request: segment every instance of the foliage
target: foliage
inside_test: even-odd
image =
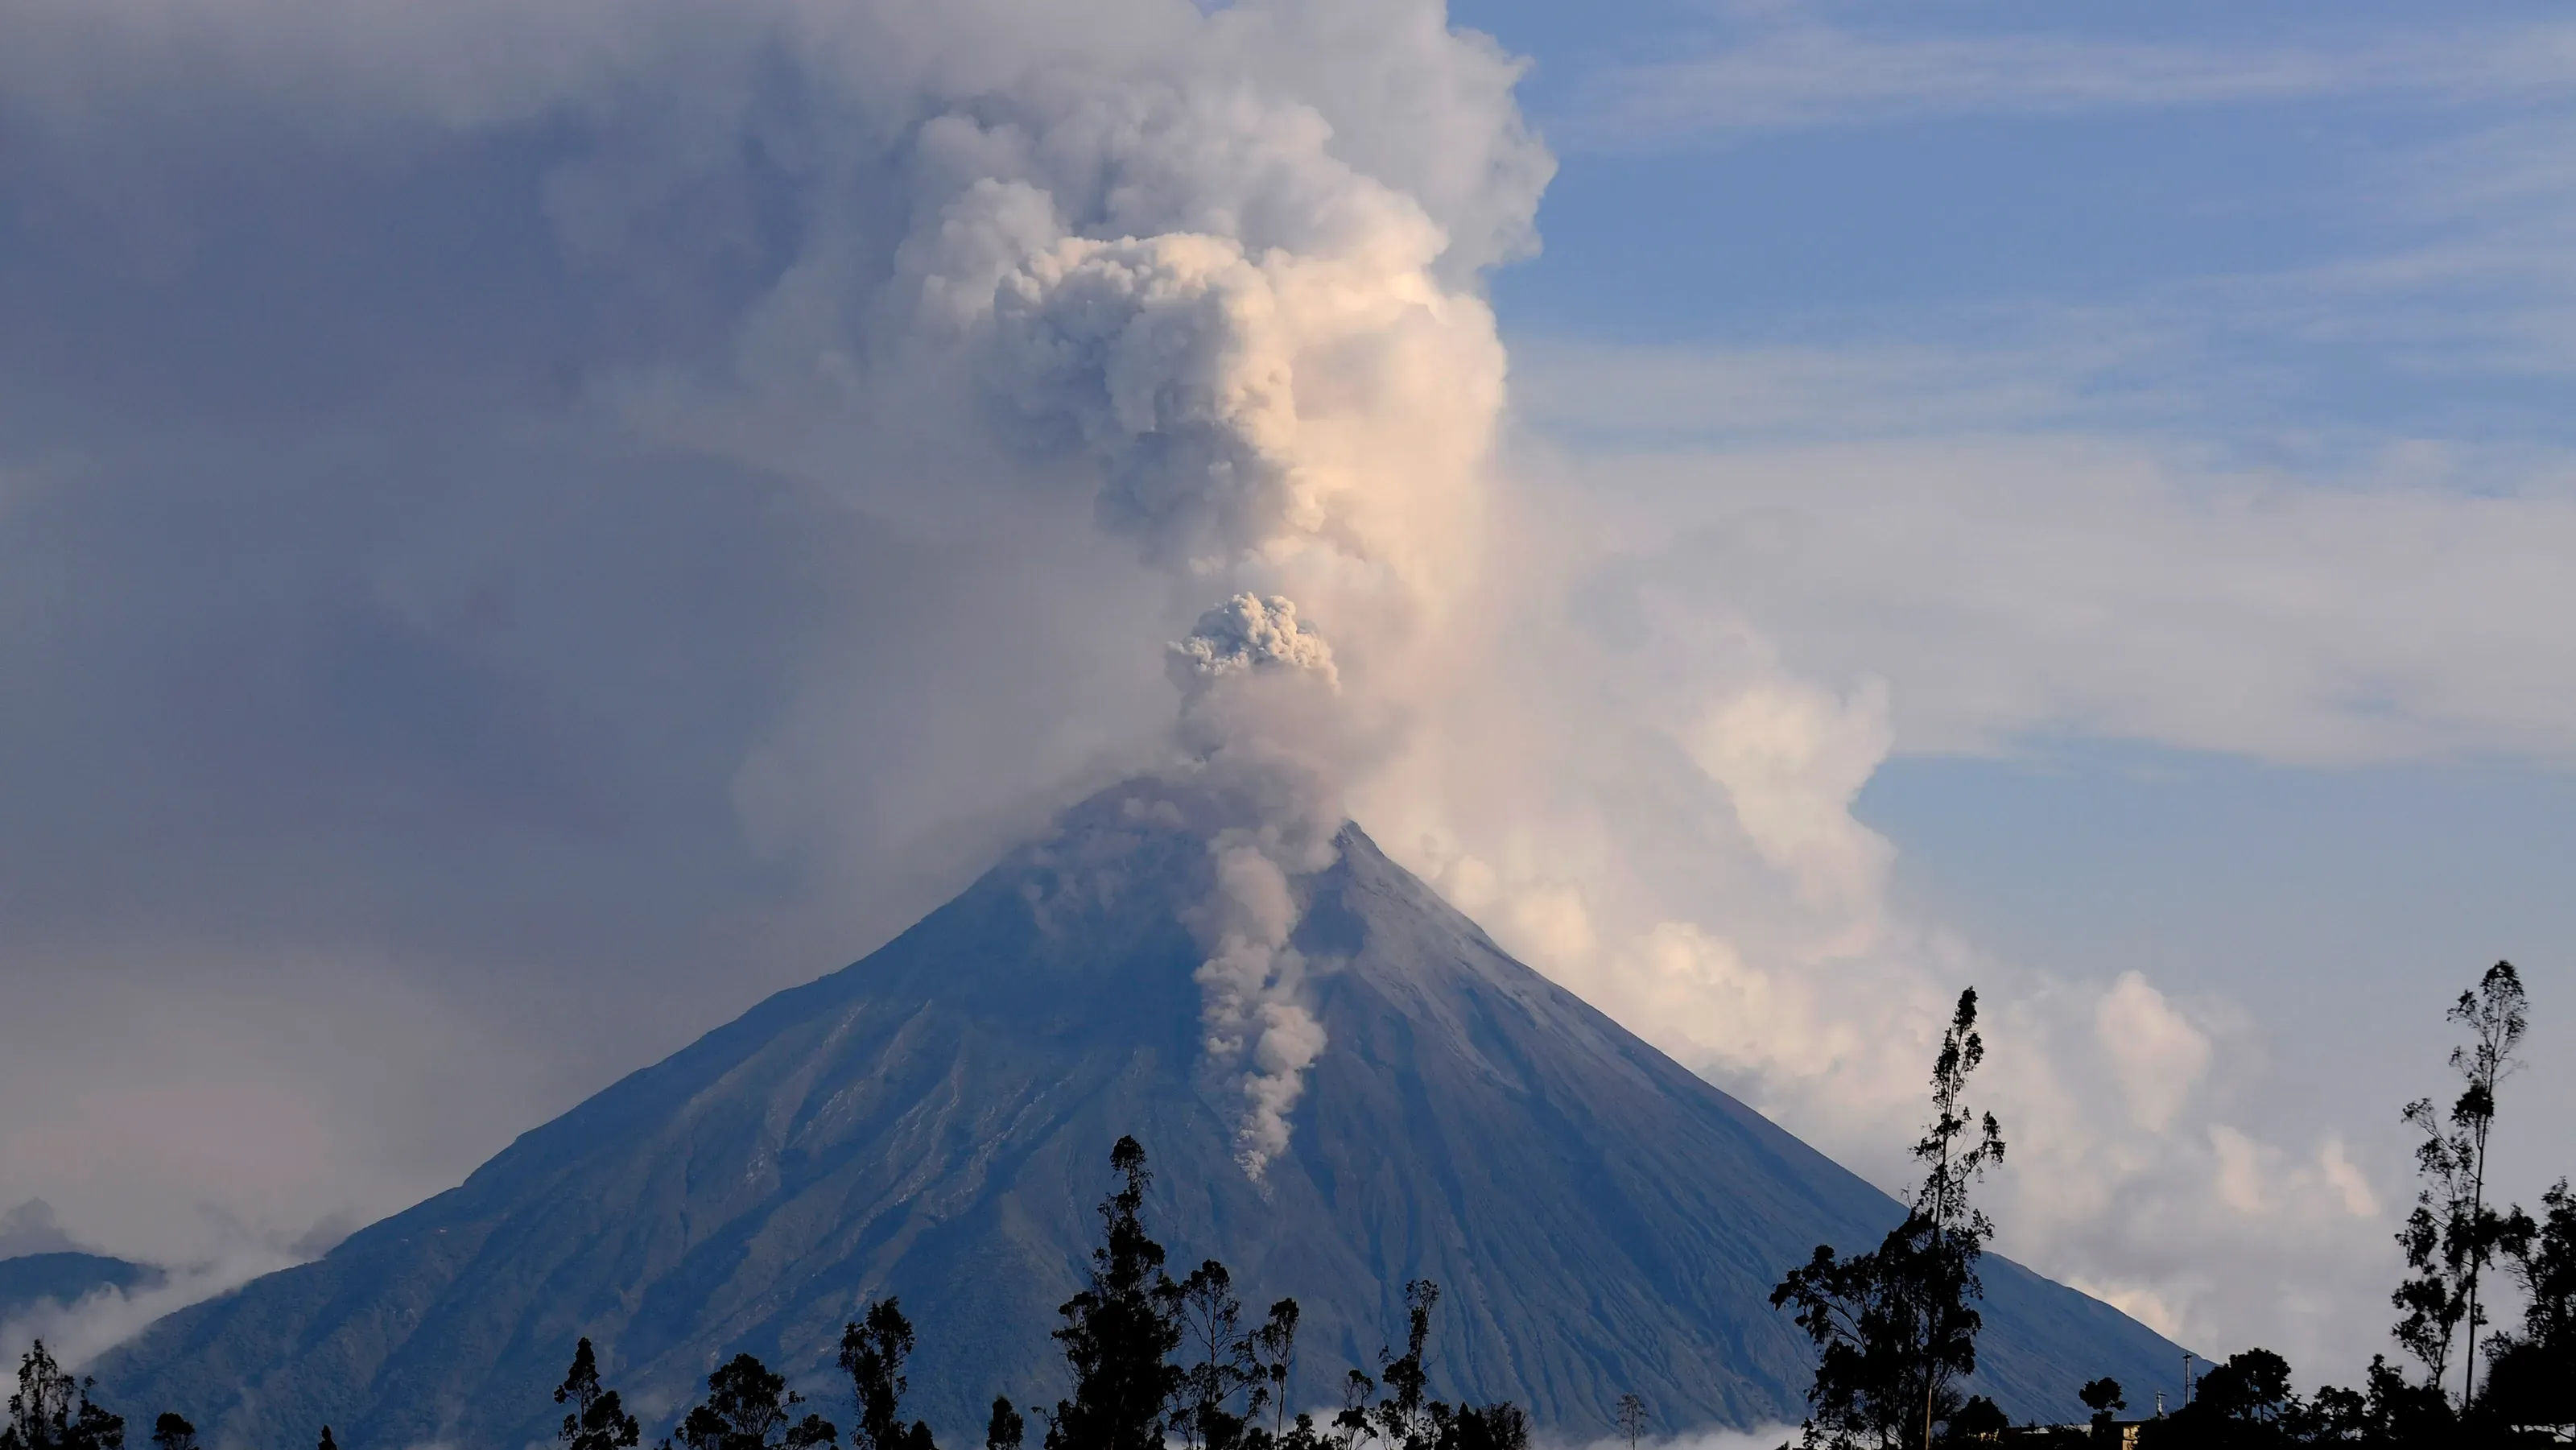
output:
[[[2487,1314],[2479,1302],[2481,1278],[2511,1234],[2510,1221],[2485,1200],[2488,1148],[2501,1081],[2517,1066],[2512,1056],[2527,1026],[2527,997],[2513,964],[2499,961],[2485,973],[2475,989],[2463,991],[2447,1017],[2467,1028],[2470,1040],[2454,1050],[2450,1061],[2465,1083],[2445,1118],[2427,1097],[2408,1104],[2403,1119],[2425,1135],[2416,1153],[2421,1185],[2417,1204],[2397,1236],[2411,1274],[2391,1296],[2402,1315],[2392,1330],[2400,1345],[2426,1367],[2428,1384],[2444,1385],[2450,1360],[2465,1326],[2461,1405],[2474,1399],[2477,1342]]]
[[[2093,1440],[2104,1441],[2113,1438],[2116,1412],[2127,1407],[2124,1392],[2117,1380],[2106,1376],[2083,1384],[2079,1392],[2079,1401],[2091,1412],[2089,1422]]]
[[[1025,1421],[1007,1397],[997,1396],[991,1408],[985,1440],[985,1450],[1020,1450],[1024,1440]]]
[[[174,1412],[163,1412],[156,1419],[150,1437],[154,1450],[199,1450],[197,1431],[192,1423]]]
[[[909,1385],[903,1369],[915,1346],[915,1332],[893,1296],[870,1306],[862,1320],[846,1324],[836,1363],[851,1377],[858,1418],[852,1437],[853,1450],[935,1450],[927,1423],[917,1420],[907,1429],[900,1420],[900,1402]]]
[[[687,1450],[800,1450],[837,1444],[838,1428],[810,1411],[799,1421],[794,1412],[803,1399],[755,1357],[743,1353],[708,1376],[708,1399],[688,1412],[675,1438]]]
[[[1144,1150],[1133,1137],[1121,1137],[1111,1151],[1111,1167],[1120,1184],[1100,1206],[1105,1241],[1094,1251],[1089,1286],[1059,1307],[1065,1323],[1052,1336],[1061,1343],[1075,1382],[1073,1398],[1059,1401],[1048,1421],[1045,1450],[1160,1450],[1167,1423],[1166,1409],[1181,1381],[1181,1370],[1167,1361],[1182,1337],[1175,1310],[1179,1291],[1164,1272],[1165,1251],[1145,1229],[1141,1210],[1151,1178]]]
[[[1454,1406],[1428,1398],[1428,1350],[1432,1313],[1441,1295],[1437,1283],[1419,1278],[1406,1284],[1407,1332],[1405,1353],[1399,1356],[1390,1349],[1381,1349],[1379,1374],[1374,1378],[1355,1368],[1346,1376],[1345,1402],[1325,1443],[1346,1450],[1527,1450],[1529,1430],[1525,1413],[1511,1402]],[[1279,1450],[1306,1450],[1306,1417],[1299,1416],[1299,1427],[1279,1442]],[[1370,1402],[1383,1386],[1384,1395]]]
[[[1622,1435],[1634,1450],[1648,1424],[1648,1411],[1645,1401],[1637,1394],[1629,1392],[1622,1394],[1616,1405],[1615,1421]]]
[[[1172,1426],[1188,1450],[1235,1450],[1243,1438],[1248,1419],[1259,1411],[1260,1404],[1247,1404],[1245,1415],[1230,1409],[1239,1394],[1264,1395],[1268,1387],[1251,1335],[1240,1328],[1241,1306],[1232,1291],[1229,1271],[1218,1261],[1209,1258],[1180,1283],[1171,1303],[1188,1358],[1179,1370]]]
[[[1978,1396],[1970,1398],[1948,1417],[1944,1429],[1944,1437],[1953,1442],[1981,1442],[1999,1439],[2010,1423],[2008,1418],[1990,1398]]]
[[[625,1412],[618,1392],[602,1388],[592,1343],[585,1337],[579,1340],[564,1383],[554,1392],[555,1402],[568,1408],[557,1435],[566,1450],[625,1450],[638,1444],[641,1430],[636,1418]]]
[[[2543,1196],[2545,1217],[2536,1221],[2518,1208],[2510,1215],[2505,1248],[2511,1270],[2526,1299],[2521,1333],[2497,1335],[2491,1342],[2490,1376],[2477,1408],[2484,1420],[2507,1424],[2562,1424],[2576,1421],[2576,1198],[2563,1178]]]
[[[124,1421],[94,1403],[89,1395],[95,1380],[75,1378],[59,1366],[40,1339],[23,1355],[15,1392],[8,1402],[6,1422],[0,1425],[0,1450],[123,1450]]]
[[[1929,1444],[1933,1425],[1962,1409],[1955,1385],[1975,1368],[1974,1341],[1983,1321],[1971,1302],[1983,1296],[1977,1266],[1994,1226],[1969,1199],[1969,1188],[2006,1150],[1994,1115],[1973,1113],[1964,1104],[1967,1080],[1984,1059],[1974,988],[1962,992],[1932,1074],[1934,1117],[1912,1152],[1926,1170],[1905,1220],[1872,1252],[1845,1258],[1821,1244],[1807,1264],[1791,1270],[1770,1296],[1774,1308],[1795,1307],[1795,1321],[1819,1351],[1806,1442],[1832,1446]]]
[[[1287,1433],[1288,1388],[1295,1364],[1296,1340],[1300,1311],[1294,1298],[1284,1298],[1273,1303],[1262,1326],[1250,1335],[1250,1346],[1257,1379],[1250,1396],[1247,1416],[1256,1423],[1266,1409],[1272,1419],[1266,1431],[1274,1442]]]

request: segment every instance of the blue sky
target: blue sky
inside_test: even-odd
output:
[[[1906,477],[1913,453],[2085,440],[2065,467],[2155,457],[2183,500],[2257,487],[2277,501],[2411,489],[2450,499],[2564,500],[2576,475],[2576,150],[2576,39],[2562,7],[1889,5],[1541,6],[1470,2],[1457,13],[1537,59],[1522,95],[1563,162],[1540,216],[1546,252],[1495,285],[1531,428],[1581,457],[1718,460],[1880,436],[1879,486],[1940,510],[1945,481]],[[2576,731],[2564,694],[2523,728],[2493,729],[2516,677],[2565,678],[2568,591],[2526,592],[2503,559],[2490,596],[2459,601],[2444,648],[2468,656],[2488,629],[2543,643],[2438,686],[2440,705],[2399,682],[2386,706],[2452,717],[2351,752],[2259,723],[2265,699],[2183,724],[2119,705],[1908,733],[1899,678],[1895,754],[1871,776],[1856,813],[1895,843],[1897,896],[2007,958],[2098,981],[2135,969],[2174,994],[2230,1004],[2264,1025],[2237,1050],[2263,1059],[2251,1113],[2284,1132],[2339,1122],[2402,1194],[2398,1104],[2442,1085],[2443,1002],[2493,957],[2521,962],[2539,998],[2532,1067],[2508,1109],[2509,1176],[2525,1197],[2576,1160],[2568,959],[2576,946],[2576,792],[2565,773]],[[1828,673],[1903,673],[1910,638],[1815,603],[1848,584],[1823,546],[1805,557],[1827,576],[1769,618]],[[2294,555],[2333,573],[2339,535],[2293,528],[2259,548],[2210,555],[2146,534],[2101,549],[2166,573],[2178,593]],[[2167,638],[2140,689],[2217,694],[2228,684],[2190,658],[2233,623],[2224,607]],[[1935,569],[1917,594],[1891,589],[1889,607],[1946,608],[1960,576]],[[2277,649],[2331,648],[2332,621]],[[1675,363],[1697,363],[1699,386],[1672,383]],[[1987,528],[2015,522],[1963,502]],[[2479,588],[2474,566],[2443,588]]]

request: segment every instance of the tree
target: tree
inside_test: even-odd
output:
[[[592,1344],[586,1337],[579,1339],[565,1382],[554,1391],[554,1401],[568,1410],[557,1433],[566,1450],[626,1450],[639,1444],[640,1426],[636,1418],[625,1412],[618,1392],[602,1388]]]
[[[2356,1442],[2367,1445],[2405,1445],[2450,1446],[2456,1439],[2456,1421],[2446,1397],[2437,1386],[2413,1384],[2382,1355],[2375,1355],[2366,1373],[2364,1388],[2359,1391],[2331,1386],[2319,1388],[2305,1415],[2306,1437],[2312,1443]]]
[[[838,1444],[838,1428],[810,1411],[799,1421],[794,1412],[803,1399],[756,1358],[744,1352],[708,1376],[708,1400],[690,1410],[677,1431],[677,1441],[688,1450],[799,1450]]]
[[[1454,1428],[1442,1441],[1441,1450],[1528,1450],[1530,1436],[1527,1415],[1513,1402],[1498,1402],[1489,1405],[1462,1407],[1452,1422]]]
[[[2496,1113],[2498,1086],[2519,1065],[2512,1056],[2527,1026],[2527,995],[2511,962],[2498,961],[2472,990],[2464,990],[2446,1016],[2467,1029],[2469,1040],[2454,1050],[2449,1062],[2465,1083],[2445,1118],[2427,1097],[2408,1104],[2403,1119],[2426,1135],[2416,1154],[2422,1185],[2416,1207],[2396,1236],[2412,1273],[2391,1296],[2401,1315],[2393,1331],[2400,1344],[2425,1365],[2431,1385],[2443,1385],[2455,1341],[2465,1325],[2467,1340],[2460,1405],[2474,1401],[2477,1343],[2486,1318],[2479,1302],[2481,1278],[2509,1237],[2508,1220],[2484,1200],[2489,1140]]]
[[[1273,1303],[1262,1327],[1252,1333],[1250,1343],[1258,1382],[1254,1387],[1247,1411],[1257,1420],[1266,1406],[1273,1420],[1266,1429],[1274,1442],[1287,1434],[1288,1387],[1294,1370],[1296,1339],[1300,1313],[1296,1299],[1286,1297]]]
[[[1648,1426],[1648,1411],[1645,1401],[1637,1394],[1629,1392],[1622,1394],[1616,1405],[1615,1419],[1621,1433],[1633,1450]]]
[[[1007,1397],[996,1396],[991,1409],[985,1441],[985,1450],[1020,1450],[1024,1440],[1025,1422]]]
[[[2006,1151],[1995,1116],[1971,1111],[1964,1102],[1968,1080],[1984,1058],[1975,991],[1970,987],[1959,999],[1931,1076],[1934,1117],[1912,1152],[1926,1172],[1903,1220],[1873,1252],[1841,1258],[1830,1245],[1819,1245],[1809,1263],[1790,1270],[1770,1296],[1774,1308],[1790,1307],[1819,1352],[1807,1437],[1810,1443],[1930,1446],[1934,1424],[1961,1408],[1955,1385],[1975,1368],[1974,1339],[1983,1321],[1971,1302],[1983,1296],[1977,1266],[1994,1226],[1970,1198],[1970,1188]]]
[[[1382,1349],[1379,1382],[1388,1392],[1375,1409],[1372,1420],[1379,1437],[1396,1450],[1427,1450],[1436,1442],[1435,1423],[1429,1411],[1427,1349],[1431,1316],[1441,1294],[1437,1283],[1425,1278],[1407,1281],[1403,1290],[1407,1311],[1407,1351],[1400,1357]]]
[[[837,1363],[851,1377],[858,1420],[852,1435],[853,1450],[932,1450],[927,1424],[917,1420],[908,1430],[900,1420],[900,1399],[909,1387],[904,1367],[916,1344],[914,1330],[899,1308],[899,1299],[891,1296],[869,1307],[862,1321],[846,1324]]]
[[[1058,1308],[1065,1324],[1052,1335],[1062,1345],[1075,1382],[1072,1399],[1059,1401],[1048,1423],[1045,1450],[1161,1450],[1167,1407],[1179,1382],[1179,1371],[1166,1362],[1181,1340],[1175,1309],[1178,1291],[1163,1270],[1165,1251],[1146,1230],[1141,1209],[1151,1178],[1143,1148],[1131,1137],[1121,1137],[1111,1151],[1111,1168],[1119,1184],[1100,1206],[1105,1239],[1094,1251],[1088,1286]]]
[[[1404,1285],[1407,1320],[1406,1350],[1403,1356],[1382,1348],[1379,1375],[1374,1378],[1355,1367],[1347,1373],[1344,1405],[1333,1421],[1334,1433],[1328,1442],[1316,1436],[1308,1416],[1299,1415],[1296,1428],[1277,1443],[1281,1450],[1321,1450],[1326,1444],[1356,1450],[1528,1450],[1529,1430],[1526,1413],[1510,1402],[1454,1406],[1428,1397],[1428,1350],[1433,1311],[1441,1295],[1437,1282],[1418,1278]],[[1386,1393],[1371,1404],[1382,1384]]]
[[[1947,1418],[1946,1429],[1947,1437],[1954,1441],[1989,1441],[1998,1439],[2010,1424],[2008,1417],[1989,1397],[1975,1395]]]
[[[123,1450],[124,1421],[91,1401],[94,1379],[76,1379],[59,1366],[40,1339],[22,1356],[16,1391],[8,1402],[6,1422],[0,1425],[0,1450]]]
[[[150,1437],[154,1450],[199,1450],[197,1432],[192,1423],[176,1413],[165,1411],[156,1418]]]
[[[1263,1385],[1251,1337],[1240,1328],[1241,1305],[1232,1292],[1229,1271],[1219,1261],[1208,1259],[1181,1282],[1174,1300],[1177,1324],[1190,1361],[1180,1369],[1174,1420],[1188,1450],[1234,1450],[1244,1432],[1247,1417],[1234,1414],[1230,1407],[1238,1394]]]
[[[2168,1418],[2151,1422],[2143,1436],[2150,1445],[2213,1446],[2270,1446],[2305,1442],[2315,1434],[2315,1418],[2291,1388],[2291,1368],[2279,1354],[2254,1347],[2211,1367],[2199,1380],[2192,1400]]]
[[[338,1450],[331,1428],[327,1423],[321,1426],[317,1450]]]
[[[2518,1207],[2510,1214],[2505,1253],[2526,1299],[2521,1334],[2499,1334],[2492,1342],[2489,1379],[2477,1409],[2491,1422],[2510,1424],[2563,1424],[2576,1419],[2576,1196],[2563,1178],[2543,1196],[2545,1218],[2535,1221]]]
[[[2105,1377],[2084,1383],[2079,1392],[2079,1399],[2091,1413],[2089,1422],[2095,1441],[2109,1441],[2115,1437],[2114,1425],[2116,1412],[2127,1407],[2123,1390],[2115,1379]]]

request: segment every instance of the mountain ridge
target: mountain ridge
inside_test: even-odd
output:
[[[1086,801],[885,947],[840,972],[783,992],[518,1139],[455,1188],[357,1234],[323,1259],[172,1316],[99,1368],[126,1402],[181,1408],[221,1445],[274,1441],[328,1419],[353,1450],[437,1441],[511,1447],[551,1432],[549,1391],[579,1334],[601,1345],[603,1368],[653,1422],[676,1414],[718,1354],[757,1352],[823,1400],[839,1326],[870,1296],[900,1293],[922,1332],[914,1398],[945,1436],[966,1434],[992,1393],[1049,1404],[1062,1389],[1046,1331],[1078,1281],[1111,1140],[1131,1132],[1155,1155],[1154,1221],[1178,1265],[1222,1257],[1248,1303],[1292,1293],[1306,1309],[1299,1395],[1322,1404],[1345,1364],[1368,1366],[1401,1325],[1400,1284],[1420,1274],[1444,1283],[1432,1383],[1450,1397],[1520,1399],[1543,1427],[1599,1434],[1619,1392],[1642,1392],[1673,1427],[1796,1418],[1809,1352],[1763,1296],[1819,1240],[1861,1247],[1902,1214],[1894,1202],[1522,964],[1348,826],[1333,867],[1298,882],[1310,994],[1328,1033],[1283,1155],[1257,1187],[1232,1163],[1230,1106],[1200,1060],[1199,949],[1184,921],[1211,884],[1205,802],[1146,781]],[[1982,1389],[2017,1414],[2073,1412],[2075,1384],[2100,1372],[2143,1383],[2177,1350],[2115,1310],[1991,1257]]]

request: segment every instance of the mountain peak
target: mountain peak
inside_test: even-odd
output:
[[[274,1441],[327,1419],[354,1450],[427,1441],[514,1446],[548,1434],[549,1391],[576,1336],[591,1337],[611,1378],[651,1414],[676,1411],[719,1357],[750,1350],[826,1395],[839,1327],[870,1298],[899,1293],[922,1333],[912,1375],[918,1409],[946,1434],[965,1434],[995,1392],[1043,1405],[1064,1391],[1053,1311],[1078,1285],[1112,1140],[1133,1133],[1153,1154],[1152,1221],[1180,1264],[1222,1257],[1248,1303],[1294,1295],[1305,1309],[1296,1396],[1315,1405],[1400,1331],[1404,1281],[1427,1276],[1446,1288],[1434,1334],[1433,1389],[1454,1400],[1518,1399],[1542,1426],[1600,1434],[1622,1392],[1642,1393],[1671,1427],[1796,1419],[1811,1358],[1766,1294],[1817,1243],[1872,1244],[1900,1207],[1508,955],[1353,826],[1341,829],[1331,865],[1292,879],[1296,1001],[1321,1033],[1275,1155],[1244,1171],[1238,1071],[1212,1062],[1205,917],[1233,828],[1219,802],[1184,783],[1146,780],[1096,794],[897,939],[848,969],[784,993],[519,1140],[456,1189],[356,1235],[327,1257],[166,1320],[100,1370],[128,1404],[176,1408],[232,1439]],[[1978,1387],[2018,1415],[2075,1413],[2075,1387],[2098,1374],[2149,1382],[2176,1350],[2112,1309],[1993,1259]]]

